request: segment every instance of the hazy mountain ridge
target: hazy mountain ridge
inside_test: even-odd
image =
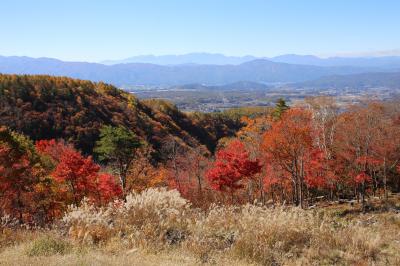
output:
[[[387,73],[386,71],[381,73],[364,73],[348,75],[337,75],[322,77],[314,80],[293,84],[294,87],[303,88],[312,88],[316,89],[321,88],[334,88],[338,89],[349,88],[357,88],[359,89],[371,87],[400,88],[400,72]]]
[[[159,56],[153,55],[147,55],[135,56],[124,59],[118,60],[109,60],[101,61],[100,63],[108,65],[120,64],[127,63],[145,63],[161,65],[169,65],[192,64],[201,64],[224,65],[230,64],[232,65],[236,65],[253,60],[257,59],[257,57],[251,56],[226,56],[222,54],[212,53],[188,53],[190,54],[178,55],[163,55]]]
[[[304,55],[288,54],[270,58],[271,61],[292,64],[312,65],[317,66],[346,66],[369,67],[377,67],[385,69],[396,69],[400,68],[400,56],[393,56],[371,57],[337,57],[321,58],[316,56],[310,55]]]
[[[176,65],[166,66],[140,63],[120,64],[107,66],[102,64],[82,62],[67,62],[55,59],[47,58],[11,57],[0,57],[0,73],[11,74],[43,74],[59,76],[66,76],[74,78],[85,79],[93,81],[104,81],[118,86],[129,85],[165,85],[167,86],[196,83],[208,85],[220,85],[244,81],[248,81],[261,83],[300,82],[316,79],[323,76],[353,74],[376,71],[378,70],[374,68],[344,67],[326,67],[306,65],[299,65],[273,62],[265,59],[260,59],[254,60],[237,65]]]
[[[151,55],[135,56],[120,60],[108,60],[100,62],[101,64],[112,65],[124,63],[147,63],[161,65],[199,64],[224,65],[237,65],[258,59],[266,59],[278,63],[282,63],[321,66],[346,66],[369,67],[378,67],[387,69],[400,68],[400,56],[360,57],[341,57],[339,56],[324,58],[313,55],[306,55],[288,54],[272,57],[258,57],[249,55],[245,56],[226,56],[222,54],[202,53],[188,53],[190,54],[176,55],[160,55],[162,56]]]

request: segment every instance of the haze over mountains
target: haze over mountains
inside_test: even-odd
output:
[[[222,54],[212,53],[188,53],[190,54],[178,55],[163,55],[159,56],[151,55],[135,56],[120,60],[108,60],[100,62],[100,63],[108,65],[127,63],[145,63],[161,65],[168,65],[191,64],[200,64],[223,65],[236,65],[240,64],[257,59],[257,57],[251,56],[226,56]]]
[[[279,63],[264,59],[257,59],[237,65],[208,65],[192,64],[170,65],[167,66],[143,63],[136,63],[109,65],[105,65],[96,63],[78,62],[65,62],[60,60],[48,58],[10,57],[0,57],[0,72],[7,74],[46,74],[60,76],[66,76],[75,78],[86,79],[93,81],[104,81],[118,86],[141,85],[161,85],[165,86],[198,83],[209,85],[220,85],[242,81],[248,81],[264,83],[276,83],[299,82],[320,78],[322,76],[351,74],[380,71],[380,69],[372,67],[334,66],[325,67],[319,66]]]
[[[339,57],[321,58],[316,56],[310,55],[301,55],[289,54],[287,55],[283,55],[271,58],[270,60],[276,62],[286,63],[293,64],[312,65],[319,66],[347,66],[370,67],[376,67],[386,69],[400,69],[400,56],[393,56],[371,57]]]
[[[382,72],[380,73],[364,73],[349,75],[337,75],[322,77],[315,80],[308,81],[294,84],[291,86],[298,88],[312,88],[316,89],[331,88],[339,89],[346,88],[360,89],[377,87],[393,88],[400,89],[400,72]]]
[[[369,67],[396,68],[400,68],[400,56],[363,57],[335,57],[323,58],[312,55],[306,55],[288,54],[272,57],[257,57],[249,55],[245,56],[226,56],[222,54],[214,53],[188,53],[190,54],[178,55],[165,55],[157,56],[153,55],[135,56],[120,60],[108,60],[100,62],[100,63],[108,65],[132,63],[145,63],[161,65],[197,64],[224,65],[237,65],[257,59],[266,59],[273,62],[293,64],[324,66],[346,66]]]
[[[142,60],[147,62],[123,63],[107,65],[98,63],[78,62],[68,62],[50,58],[36,58],[12,56],[8,57],[0,56],[0,73],[9,74],[46,74],[56,76],[66,76],[75,78],[106,82],[118,86],[127,88],[138,85],[151,86],[175,86],[189,84],[201,84],[207,86],[222,86],[233,83],[244,82],[267,84],[300,83],[327,78],[333,75],[337,78],[327,80],[333,82],[343,75],[353,75],[346,79],[357,79],[354,84],[360,83],[359,79],[371,81],[366,75],[355,75],[365,73],[377,73],[371,77],[377,77],[383,72],[400,72],[400,57],[349,58],[341,57],[323,59],[315,56],[285,55],[267,59],[258,59],[252,56],[240,57],[231,57],[218,54],[194,53],[180,56],[165,56],[135,57],[125,60],[126,62]],[[385,80],[385,76],[377,79],[379,84]],[[247,83],[241,83],[240,88],[244,87]],[[148,63],[150,62],[157,62],[160,64]]]

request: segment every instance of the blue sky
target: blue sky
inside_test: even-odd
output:
[[[23,55],[35,57],[53,57],[65,60],[96,61],[107,59],[120,59],[136,55],[151,54],[182,54],[192,52],[209,52],[238,55],[272,56],[289,53],[327,55],[369,53],[393,53],[400,54],[400,1],[396,0],[233,0],[59,0],[1,0],[0,11],[0,55]]]

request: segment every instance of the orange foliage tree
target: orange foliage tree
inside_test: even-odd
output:
[[[281,117],[281,119],[273,123],[271,129],[265,133],[264,137],[263,148],[266,154],[266,160],[276,164],[283,170],[285,174],[283,178],[290,178],[292,186],[292,200],[297,204],[303,205],[304,193],[304,182],[306,174],[306,165],[313,142],[312,136],[311,119],[311,115],[308,111],[294,108],[286,111]]]
[[[139,192],[151,187],[156,187],[165,186],[167,182],[167,172],[165,168],[161,166],[156,167],[154,161],[152,164],[152,153],[155,151],[148,145],[144,145],[134,151],[135,155],[130,167],[127,175],[126,186],[126,191],[137,191]]]

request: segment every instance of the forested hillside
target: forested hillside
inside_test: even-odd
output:
[[[43,237],[31,236],[35,243],[26,247],[26,256],[60,256],[71,253],[79,259],[83,250],[109,252],[118,256],[132,254],[139,250],[187,253],[197,262],[212,263],[218,258],[224,260],[234,258],[262,265],[293,265],[299,258],[312,266],[318,263],[352,265],[356,262],[398,265],[400,244],[398,232],[400,205],[400,104],[395,101],[371,101],[339,108],[334,98],[325,97],[307,98],[300,106],[288,106],[284,99],[279,99],[274,108],[250,107],[228,110],[222,113],[182,113],[171,103],[161,100],[137,100],[134,96],[109,85],[61,77],[0,75],[0,228],[2,232],[0,243],[10,250],[22,242],[28,242],[32,233]],[[20,255],[5,253],[9,264],[29,264],[14,262]],[[48,227],[52,230],[35,230]]]
[[[105,83],[98,83],[62,77],[17,75],[0,75],[0,124],[27,135],[34,140],[62,138],[87,154],[91,154],[95,143],[99,136],[99,129],[104,125],[123,126],[133,131],[144,141],[152,145],[158,153],[161,149],[163,142],[173,139],[182,146],[195,147],[204,145],[211,151],[215,148],[218,138],[231,135],[240,128],[240,121],[220,116],[217,123],[204,126],[203,120],[206,116],[199,117],[188,115],[177,110],[173,104],[160,100],[150,100],[141,102],[132,95]]]

